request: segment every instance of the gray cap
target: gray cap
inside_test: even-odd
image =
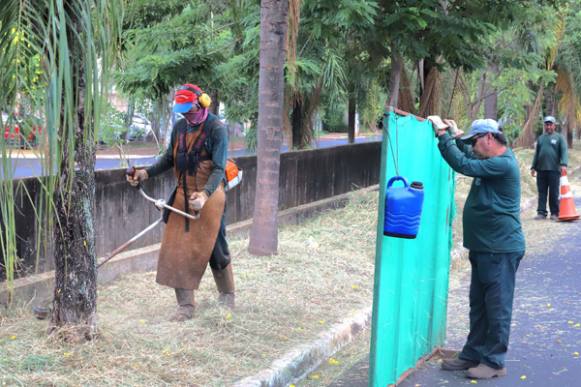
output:
[[[489,133],[500,133],[499,126],[495,120],[491,119],[478,119],[473,121],[471,125],[469,133],[461,137],[461,141],[469,141],[475,136],[482,134]]]
[[[556,124],[556,120],[555,117],[551,116],[545,116],[543,122],[545,123],[549,122],[555,124]]]

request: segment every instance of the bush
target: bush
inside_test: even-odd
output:
[[[328,109],[324,114],[322,118],[322,127],[324,131],[331,132],[348,132],[348,125],[344,121],[343,114],[345,112],[339,109],[334,110]]]
[[[118,111],[109,104],[108,104],[101,117],[99,128],[96,129],[97,133],[96,136],[99,143],[111,146],[117,144],[121,144],[125,142],[125,135],[126,129],[124,121],[125,118],[124,113]]]

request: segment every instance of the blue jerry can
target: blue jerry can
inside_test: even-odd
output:
[[[423,189],[423,184],[420,182],[413,182],[410,186],[406,179],[400,176],[395,176],[390,179],[386,188],[384,223],[384,235],[394,237],[412,239],[416,238],[421,218],[421,214],[424,194]],[[393,183],[397,181],[403,181],[404,187],[392,187]]]

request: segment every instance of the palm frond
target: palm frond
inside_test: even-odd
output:
[[[122,0],[95,0],[74,2],[43,0],[4,0],[0,9],[0,82],[3,86],[0,92],[0,112],[18,112],[23,119],[35,118],[43,121],[44,134],[39,147],[40,156],[43,161],[43,169],[47,176],[39,179],[43,192],[37,211],[37,238],[41,238],[40,218],[45,216],[47,226],[53,223],[60,224],[60,219],[53,220],[55,192],[56,199],[66,203],[63,214],[67,214],[71,201],[71,188],[79,173],[93,176],[95,154],[94,131],[99,118],[103,95],[108,79],[108,70],[116,57],[120,42],[123,12]],[[4,228],[0,232],[0,246],[6,272],[9,276],[13,271],[16,259],[13,214],[10,210],[14,205],[8,192],[14,191],[10,177],[11,163],[3,163],[1,172],[3,192],[0,196]],[[7,143],[0,142],[2,153],[7,154]]]

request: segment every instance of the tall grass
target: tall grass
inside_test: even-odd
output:
[[[14,279],[14,273],[17,261],[16,237],[15,233],[16,231],[14,208],[14,190],[12,176],[11,150],[7,146],[2,136],[2,141],[0,141],[0,150],[2,157],[2,169],[0,173],[0,224],[2,227],[0,234],[0,253],[3,257],[2,266],[2,271],[8,283],[10,292],[12,290],[11,286]]]
[[[0,245],[4,276],[10,288],[14,279],[18,258],[16,229],[15,196],[22,197],[33,207],[35,230],[26,230],[36,235],[34,246],[37,264],[42,249],[47,246],[54,224],[66,235],[55,212],[55,197],[65,204],[63,213],[67,214],[72,203],[73,183],[80,172],[91,175],[94,171],[95,153],[94,131],[98,124],[104,92],[107,88],[109,70],[118,52],[123,13],[122,0],[99,0],[77,1],[53,0],[3,0],[0,11],[0,111],[12,115],[19,112],[19,124],[29,130],[41,120],[43,130],[35,152],[42,164],[42,177],[38,178],[39,191],[34,198],[24,184],[14,182],[13,159],[17,152],[12,144],[4,140],[4,122],[0,127],[0,149],[2,160],[0,167]],[[29,145],[30,139],[26,135],[19,138],[21,144]]]

